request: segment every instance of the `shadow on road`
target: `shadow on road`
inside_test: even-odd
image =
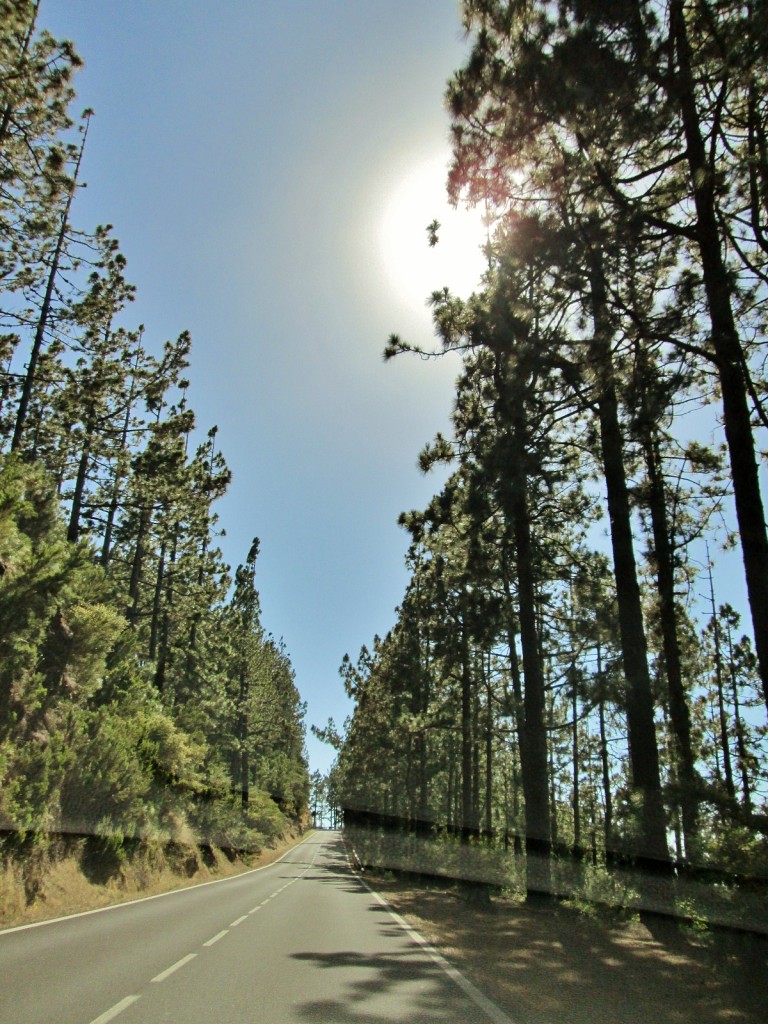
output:
[[[768,938],[727,932],[701,935],[669,930],[663,941],[639,923],[587,918],[563,907],[533,908],[498,901],[483,911],[441,891],[431,891],[381,879],[376,884],[398,912],[408,916],[422,932],[449,955],[483,991],[494,998],[520,1024],[637,1024],[641,1021],[657,1024],[764,1024],[768,1019]]]
[[[438,966],[414,949],[400,953],[382,953],[367,955],[353,950],[327,953],[305,952],[294,954],[294,959],[313,963],[321,971],[339,971],[338,994],[334,999],[318,999],[300,1004],[295,1010],[301,1020],[338,1024],[431,1024],[438,1022],[474,1024],[488,1019],[481,1013],[474,1014],[453,984]]]

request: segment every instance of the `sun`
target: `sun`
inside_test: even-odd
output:
[[[478,287],[487,263],[482,250],[487,236],[481,209],[454,209],[447,203],[445,188],[449,156],[437,155],[393,170],[382,207],[378,228],[378,245],[381,265],[387,283],[401,302],[422,305],[433,291],[446,286],[454,293],[466,297]],[[430,247],[427,226],[436,220],[439,224],[437,245]]]

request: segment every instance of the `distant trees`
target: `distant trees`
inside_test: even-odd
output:
[[[12,843],[58,831],[89,833],[117,845],[132,836],[186,836],[248,850],[306,816],[309,782],[303,746],[303,706],[286,651],[262,630],[255,580],[256,542],[232,581],[217,544],[216,500],[223,495],[231,478],[212,427],[201,444],[195,440],[195,416],[187,401],[191,340],[187,332],[153,352],[143,327],[126,327],[125,316],[136,291],[126,278],[126,261],[108,225],[85,234],[75,227],[79,167],[91,112],[86,111],[78,132],[70,115],[73,72],[81,62],[73,47],[36,30],[38,2],[0,3],[0,377],[0,823]]]
[[[428,827],[512,839],[530,853],[567,849],[598,862],[626,858],[667,870],[670,861],[759,870],[766,845],[765,701],[767,670],[765,524],[757,470],[759,435],[764,428],[763,328],[766,310],[765,32],[752,4],[537,2],[465,0],[463,20],[472,37],[471,55],[447,87],[455,151],[448,188],[454,201],[482,202],[496,220],[484,288],[465,302],[442,290],[431,297],[441,348],[463,353],[451,438],[438,437],[420,459],[424,469],[441,460],[456,467],[444,488],[424,512],[407,514],[412,578],[395,627],[354,672],[355,709],[333,775],[346,807],[428,822]],[[709,625],[695,620],[693,543],[711,535],[732,500],[743,558],[754,638],[730,663],[732,610],[714,607]],[[728,471],[718,450],[692,438],[687,415],[709,424],[717,400]],[[597,548],[595,521],[605,516],[610,562]],[[744,715],[738,672],[747,670],[750,713]],[[393,335],[386,356],[415,350]],[[422,787],[409,788],[415,750]],[[547,885],[540,872],[528,889]]]

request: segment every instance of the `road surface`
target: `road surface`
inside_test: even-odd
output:
[[[269,868],[103,911],[0,933],[0,1024],[133,1024],[246,1024],[305,1024],[309,1022],[356,1024],[443,1022],[447,1024],[510,1024],[509,1019],[431,949],[351,870],[338,832],[317,832]]]

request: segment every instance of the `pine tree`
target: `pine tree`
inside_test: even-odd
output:
[[[70,226],[70,215],[72,203],[78,183],[78,178],[92,110],[86,110],[83,116],[82,132],[80,145],[71,151],[75,161],[72,179],[67,184],[66,197],[63,203],[56,232],[51,241],[51,250],[45,255],[46,273],[44,290],[36,316],[36,322],[26,369],[22,379],[10,450],[16,451],[21,448],[32,396],[37,380],[38,363],[43,352],[53,315],[55,290],[66,248],[67,237]],[[34,457],[36,453],[36,446],[32,446],[30,454]]]

